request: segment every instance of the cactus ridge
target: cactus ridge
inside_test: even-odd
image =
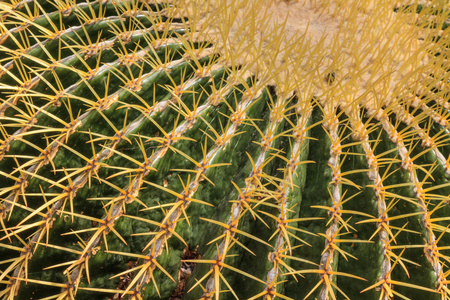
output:
[[[9,0],[0,4],[0,299],[182,299],[395,299],[448,299],[450,194],[449,91],[450,9],[445,1],[313,1],[309,2],[250,0],[179,1],[97,0]],[[300,19],[310,14],[320,21],[307,23]],[[280,16],[287,7],[294,17]],[[313,35],[321,26],[330,31]]]

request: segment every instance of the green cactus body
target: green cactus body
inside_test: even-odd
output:
[[[450,299],[448,286],[450,195],[449,90],[450,9],[445,1],[397,1],[309,1],[238,1],[137,1],[11,0],[0,3],[0,299],[257,299]],[[311,13],[319,23],[302,20]],[[293,17],[282,14],[289,9]]]

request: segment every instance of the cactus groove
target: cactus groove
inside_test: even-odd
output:
[[[450,261],[450,8],[447,1],[336,1],[198,0],[11,0],[0,2],[0,299],[286,299],[449,299]]]

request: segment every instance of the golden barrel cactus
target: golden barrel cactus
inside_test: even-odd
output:
[[[11,0],[0,2],[0,298],[5,299],[424,299],[449,299],[450,252],[450,110],[450,8],[447,1],[329,0],[284,1],[280,0]]]

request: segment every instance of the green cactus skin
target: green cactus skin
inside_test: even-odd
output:
[[[244,44],[227,50],[203,31],[198,36],[196,26],[209,23],[188,9],[194,1],[88,1],[12,0],[0,3],[0,299],[328,299],[449,299],[450,200],[449,85],[450,10],[445,0],[394,6],[389,1],[375,8],[388,9],[403,22],[415,20],[403,44],[418,40],[416,34],[421,33],[422,45],[397,68],[411,70],[405,77],[394,78],[390,69],[377,68],[392,54],[387,50],[374,49],[373,69],[383,73],[365,89],[396,100],[368,102],[369,92],[356,97],[351,91],[357,79],[345,80],[341,70],[347,62],[334,61],[332,68],[323,69],[312,58],[326,48],[291,48],[285,58],[298,50],[305,64],[290,62],[281,66],[268,63],[257,72],[249,65],[259,65],[271,50],[253,48]],[[256,58],[242,62],[238,57],[254,51]],[[326,11],[329,1],[318,1],[316,9]],[[240,1],[246,5],[263,6],[261,1]],[[212,23],[221,24],[218,9]],[[384,28],[386,36],[395,27]],[[388,84],[397,78],[394,89]],[[299,70],[309,70],[303,78]],[[358,1],[349,1],[349,9]]]

